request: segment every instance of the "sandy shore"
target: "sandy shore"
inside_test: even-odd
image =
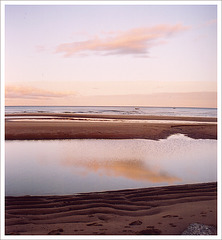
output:
[[[155,139],[153,140],[166,138],[170,135],[180,133],[196,139],[200,138],[205,139],[217,139],[217,118],[189,117],[156,116],[124,115],[105,115],[73,114],[48,114],[40,113],[38,114],[8,114],[7,117],[34,117],[38,117],[38,120],[42,117],[41,121],[34,121],[33,119],[23,119],[18,121],[6,120],[5,125],[5,136],[6,140],[29,140],[52,139]],[[175,123],[170,122],[168,123],[149,123],[142,121],[143,120],[165,120],[178,121]],[[138,122],[128,122],[124,120],[141,120]],[[91,120],[97,118],[101,119],[101,121],[95,122]],[[83,121],[79,118],[85,118],[89,121]],[[112,119],[114,121],[105,121],[108,119]],[[52,121],[52,117],[57,121]],[[46,117],[50,117],[51,118],[47,120]],[[190,124],[189,121],[195,122]],[[188,123],[184,123],[185,120]],[[64,121],[68,119],[69,121]]]
[[[6,210],[5,215],[6,219],[6,234],[27,235],[98,235],[169,235],[181,234],[191,223],[201,223],[217,227],[217,183],[212,183],[195,184],[127,190],[59,196],[36,196],[6,197]],[[180,133],[196,139],[217,139],[217,118],[154,116],[114,115],[64,114],[51,114],[39,113],[37,114],[10,114],[5,122],[5,140],[30,140],[53,139],[148,139],[163,139],[173,134]],[[149,123],[142,120],[167,120],[178,122],[154,123]],[[18,121],[13,121],[13,118],[23,117]],[[131,122],[127,120],[141,120],[137,122]],[[93,122],[92,119],[101,119]],[[85,118],[84,122],[81,118]]]
[[[187,228],[189,224],[197,222],[217,227],[217,183],[204,183],[202,184],[195,184],[161,187],[115,191],[58,196],[34,196],[12,197],[6,197],[6,234],[18,234],[23,235],[30,234],[45,235],[50,234],[55,235],[59,234],[70,235],[95,235],[99,234],[108,235],[154,235],[158,234],[165,235],[179,235]]]

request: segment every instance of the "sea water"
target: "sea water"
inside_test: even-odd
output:
[[[217,117],[217,108],[201,108],[175,107],[177,108],[171,107],[149,107],[127,106],[121,106],[117,107],[107,106],[103,107],[103,106],[99,107],[95,106],[96,107],[90,106],[5,106],[5,114],[16,113],[73,113],[96,114],[119,114],[124,115],[122,114],[131,115],[147,115],[170,116],[182,116],[213,117]]]

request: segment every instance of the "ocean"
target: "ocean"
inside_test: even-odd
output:
[[[201,108],[179,107],[145,107],[123,106],[5,106],[5,114],[20,113],[73,113],[96,114],[104,114],[137,115],[146,115],[167,116],[180,116],[203,117],[217,117],[217,108]]]

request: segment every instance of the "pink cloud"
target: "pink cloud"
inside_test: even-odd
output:
[[[206,22],[205,23],[204,25],[207,26],[209,26],[217,23],[217,19],[212,19]]]
[[[61,98],[71,96],[76,94],[74,93],[68,92],[70,93],[62,92],[49,91],[47,90],[30,87],[12,86],[7,86],[5,89],[5,97],[8,98],[22,98],[31,99],[50,98]]]
[[[190,28],[181,24],[172,25],[166,24],[158,25],[153,27],[141,28],[132,29],[124,32],[110,33],[108,37],[102,38],[97,36],[91,39],[84,41],[65,43],[58,45],[56,49],[56,53],[63,53],[65,57],[73,56],[79,54],[88,54],[92,52],[99,54],[105,55],[124,54],[122,55],[128,54],[144,56],[147,56],[149,49],[156,45],[162,44],[165,40],[167,38],[171,37],[175,34],[184,31]]]

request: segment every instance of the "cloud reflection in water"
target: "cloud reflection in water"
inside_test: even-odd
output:
[[[158,141],[137,139],[131,140],[64,140],[42,141],[6,141],[6,195],[49,194],[71,194],[81,192],[113,190],[119,189],[161,186],[165,185],[217,181],[217,140],[197,140],[186,137],[182,135],[175,135]]]
[[[155,183],[160,182],[164,182],[171,183],[182,180],[178,177],[172,176],[168,173],[160,170],[156,167],[150,167],[141,160],[121,160],[101,161],[97,160],[91,161],[79,161],[72,158],[66,158],[62,163],[63,165],[68,166],[73,168],[80,167],[84,169],[83,173],[90,173],[93,171],[97,173],[102,176],[104,175],[108,176],[117,177],[123,177],[134,180],[141,181],[146,181]]]

